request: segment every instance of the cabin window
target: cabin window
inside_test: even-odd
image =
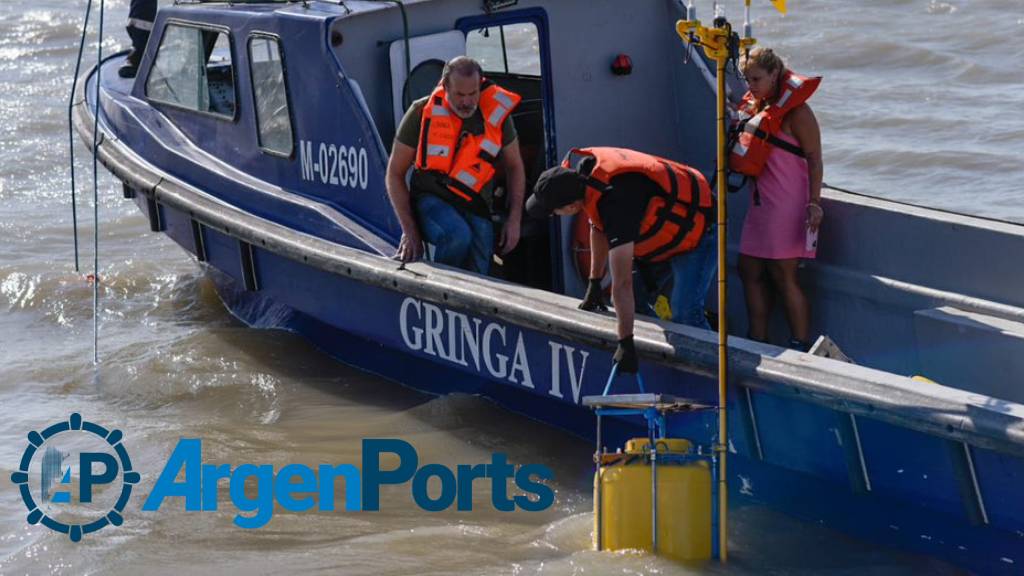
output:
[[[231,118],[235,115],[236,101],[230,42],[228,35],[224,31],[206,29],[188,25],[171,23],[166,26],[155,60],[146,82],[146,96],[152,100],[184,109]]]
[[[466,54],[479,61],[485,72],[534,76],[541,76],[539,41],[536,25],[529,23],[516,23],[479,29],[468,33],[466,41]]]
[[[293,149],[293,141],[292,130],[282,56],[278,39],[272,36],[255,35],[250,38],[249,45],[250,64],[259,140],[261,148],[268,152],[285,156],[291,156]]]

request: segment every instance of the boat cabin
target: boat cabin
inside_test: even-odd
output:
[[[213,170],[227,167],[282,191],[329,205],[390,245],[396,245],[401,234],[383,185],[387,160],[398,122],[412,101],[427,95],[439,81],[443,63],[462,53],[481,61],[487,78],[523,96],[513,116],[526,169],[527,196],[540,172],[556,163],[571,147],[609,145],[628,147],[670,157],[710,171],[713,152],[713,93],[698,73],[679,64],[687,54],[669,23],[683,16],[677,2],[637,2],[625,13],[618,2],[566,1],[561,2],[452,0],[394,2],[347,0],[339,3],[313,2],[208,3],[169,7],[160,11],[132,93],[164,114],[178,133],[208,159],[202,162]],[[517,282],[562,292],[579,293],[583,287],[572,252],[570,222],[524,220],[522,243],[492,274]],[[631,60],[629,69],[612,68],[619,53]],[[296,214],[267,214],[287,221]],[[500,174],[496,205],[502,206]],[[248,201],[258,211],[261,200]]]

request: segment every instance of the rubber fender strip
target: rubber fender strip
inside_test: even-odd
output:
[[[200,222],[193,218],[191,221],[193,236],[194,248],[195,248],[194,252],[199,262],[207,262],[207,257],[203,232],[203,227]]]
[[[246,290],[252,292],[258,291],[259,289],[255,268],[252,245],[247,242],[239,240],[239,245],[244,285]]]

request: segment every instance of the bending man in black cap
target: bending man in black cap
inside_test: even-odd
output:
[[[603,309],[601,282],[608,262],[612,280],[612,297],[618,322],[619,345],[614,358],[622,372],[637,372],[638,362],[633,341],[634,305],[632,273],[634,259],[649,263],[669,262],[673,272],[673,286],[670,300],[673,321],[710,329],[704,314],[705,296],[716,271],[714,203],[708,183],[697,170],[669,160],[623,148],[585,148],[571,151],[569,159],[579,159],[574,169],[570,161],[542,173],[525,208],[531,216],[542,217],[552,213],[562,216],[574,215],[582,210],[590,220],[591,266],[587,292],[579,308],[586,310]]]

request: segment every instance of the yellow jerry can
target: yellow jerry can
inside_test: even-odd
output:
[[[657,490],[658,554],[681,561],[709,560],[712,552],[711,524],[712,514],[711,474],[706,460],[695,460],[684,463],[669,463],[661,458],[668,454],[687,454],[692,444],[686,439],[658,439],[657,444]],[[652,551],[652,468],[649,457],[650,443],[646,437],[628,440],[624,454],[603,454],[604,462],[595,478],[595,504],[600,493],[600,513],[595,513],[595,537],[601,537],[599,549],[614,550],[634,549]]]

